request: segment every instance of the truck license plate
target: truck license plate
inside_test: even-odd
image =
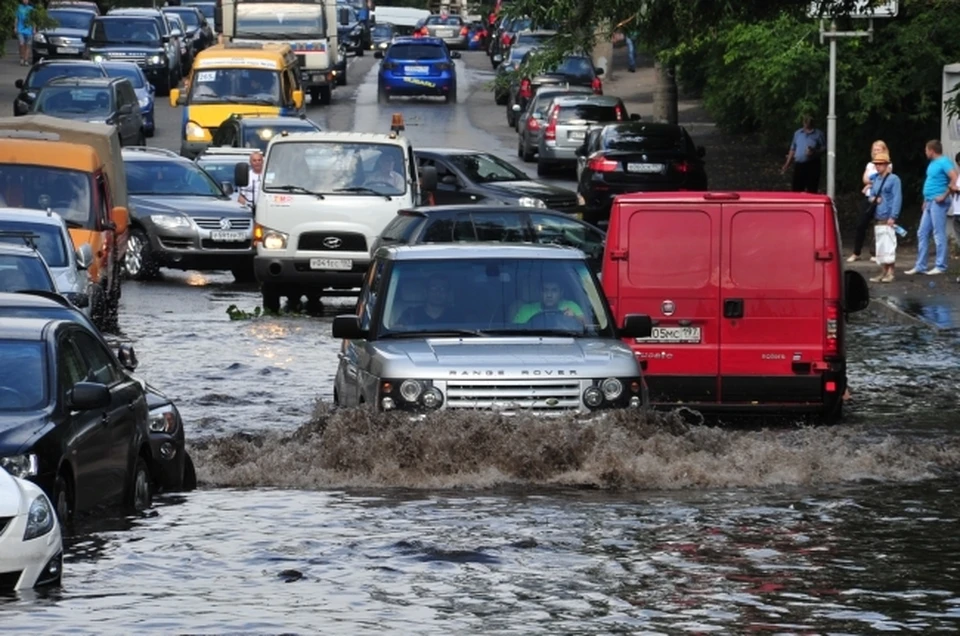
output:
[[[411,75],[426,75],[429,71],[429,67],[425,66],[405,66],[405,73]]]
[[[226,242],[240,242],[248,240],[248,236],[245,232],[227,231],[211,231],[211,239],[215,241]]]
[[[631,172],[649,174],[661,173],[664,169],[664,164],[652,163],[627,163],[627,171]]]
[[[701,343],[701,327],[653,327],[651,337],[647,338],[639,338],[635,339],[638,344],[690,343],[697,344]]]
[[[79,54],[80,52],[79,48],[73,47],[57,47],[57,54]]]
[[[343,259],[312,258],[310,261],[310,268],[316,270],[333,270],[348,271],[353,268],[353,260]]]

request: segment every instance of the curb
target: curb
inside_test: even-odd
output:
[[[928,328],[938,333],[950,331],[928,320],[910,313],[901,308],[899,300],[893,297],[882,297],[880,298],[872,298],[867,310],[871,314],[881,318],[885,322],[889,324],[896,324],[910,326],[919,326]]]

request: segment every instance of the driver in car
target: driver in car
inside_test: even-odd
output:
[[[410,328],[433,325],[444,322],[450,322],[452,311],[448,310],[449,294],[449,284],[446,278],[440,275],[436,275],[429,280],[426,291],[426,299],[423,305],[406,309],[402,314],[397,322],[398,326]]]
[[[376,163],[375,168],[367,177],[365,181],[366,186],[379,183],[382,184],[386,183],[392,186],[399,192],[405,191],[405,182],[403,176],[395,171],[395,160],[393,154],[382,153],[379,157]]]
[[[537,315],[545,313],[558,313],[571,318],[575,318],[582,323],[584,319],[583,311],[577,303],[563,298],[564,294],[563,287],[558,280],[547,278],[543,280],[541,291],[541,302],[524,304],[517,311],[512,322],[519,324],[525,324]]]

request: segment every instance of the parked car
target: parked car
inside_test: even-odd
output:
[[[608,221],[613,198],[620,194],[642,191],[707,190],[708,182],[704,161],[705,148],[696,146],[685,128],[674,124],[631,122],[606,126],[590,137],[590,145],[585,144],[575,152],[584,162],[578,184],[578,193],[585,207],[585,219],[595,223]]]
[[[149,434],[153,460],[150,469],[154,487],[159,491],[169,492],[190,490],[196,487],[196,477],[194,465],[185,448],[185,427],[180,413],[170,398],[154,386],[132,374],[138,366],[136,353],[130,344],[121,344],[115,349],[108,344],[101,333],[86,315],[55,294],[32,292],[12,294],[0,292],[0,318],[43,318],[51,320],[73,321],[83,326],[96,336],[113,357],[115,364],[123,368],[125,373],[140,384],[145,392],[149,410]]]
[[[53,504],[38,486],[31,482],[12,476],[0,466],[0,594],[57,585],[61,582],[63,561],[62,533]]]
[[[371,252],[375,254],[381,246],[404,244],[475,242],[527,243],[562,245],[578,249],[586,255],[593,271],[600,273],[606,236],[602,230],[562,212],[525,207],[478,205],[450,205],[446,206],[429,206],[403,210],[387,225],[372,245]]]
[[[47,16],[56,23],[54,27],[37,31],[32,40],[32,63],[34,64],[45,59],[82,59],[84,48],[83,38],[87,35],[90,26],[97,13],[85,8],[59,7],[48,8]]]
[[[458,51],[449,51],[443,41],[437,38],[397,38],[385,53],[379,50],[375,51],[375,57],[382,59],[378,76],[378,102],[385,103],[393,96],[441,96],[448,102],[457,102],[457,76],[453,60],[461,58]]]
[[[136,148],[122,151],[131,206],[131,228],[124,264],[126,275],[137,280],[148,280],[156,277],[161,267],[208,270],[229,269],[238,281],[253,280],[253,215],[251,210],[233,201],[209,175],[195,163],[170,151],[153,148]]]
[[[46,60],[33,64],[25,79],[17,79],[14,86],[20,90],[14,101],[14,116],[26,115],[30,110],[39,90],[50,81],[57,78],[71,77],[82,78],[107,77],[105,70],[98,64],[83,60]]]
[[[181,17],[178,14],[167,12],[162,13],[170,25],[171,33],[171,37],[177,41],[179,47],[180,57],[180,71],[181,77],[187,76],[192,66],[193,58],[193,50],[189,43],[185,25]]]
[[[44,212],[39,210],[12,208],[0,208],[0,242],[24,245],[34,248],[41,254],[47,267],[54,279],[56,290],[77,307],[86,310],[89,316],[90,307],[88,287],[90,283],[86,270],[93,261],[94,256],[90,243],[85,243],[75,250],[66,223],[60,215],[51,211]]]
[[[494,81],[494,100],[497,105],[505,105],[509,101],[510,89],[513,79],[513,75],[516,73],[521,61],[526,53],[534,48],[533,46],[514,46],[509,49],[505,59],[497,66]]]
[[[518,156],[527,162],[533,161],[539,146],[540,137],[544,128],[548,109],[555,98],[570,95],[589,95],[593,93],[589,88],[581,87],[570,87],[568,88],[545,88],[539,91],[529,103],[526,109],[517,119],[516,125],[518,133]],[[515,112],[519,111],[520,106],[516,105]]]
[[[76,322],[36,318],[7,318],[0,323],[0,377],[0,466],[15,476],[35,482],[53,502],[60,522],[67,523],[74,515],[122,502],[134,510],[143,510],[151,505],[152,485],[149,467],[152,461],[148,429],[148,405],[142,385],[127,376],[95,334]]]
[[[112,11],[109,15],[98,17],[93,21],[87,40],[86,57],[96,62],[113,61],[126,61],[136,63],[142,67],[149,80],[162,96],[168,95],[170,89],[176,87],[181,77],[179,48],[174,49],[174,43],[170,42],[169,24],[162,15],[159,21],[152,15],[119,13]]]
[[[488,52],[494,69],[501,63],[505,56],[506,51],[514,44],[516,35],[522,32],[548,30],[556,30],[556,24],[545,24],[537,25],[530,17],[505,17],[499,23],[491,39]]]
[[[847,381],[845,349],[845,315],[868,307],[869,287],[859,272],[845,271],[836,209],[828,196],[780,192],[748,193],[646,192],[618,196],[611,217],[602,275],[604,290],[617,315],[646,311],[656,322],[649,337],[625,341],[643,364],[654,404],[673,409],[678,402],[708,414],[723,412],[789,417],[812,416],[830,423],[841,419]]]
[[[66,119],[73,119],[116,127],[121,146],[130,145],[142,146],[146,144],[146,133],[144,120],[137,96],[130,81],[125,78],[67,78],[50,80],[39,92],[31,108],[31,113],[48,115]]]
[[[146,137],[153,137],[155,133],[155,103],[156,89],[149,81],[143,71],[137,64],[130,62],[103,62],[102,66],[110,77],[118,77],[127,79],[132,85],[140,107],[144,123],[144,132]]]
[[[601,76],[604,69],[594,67],[591,57],[584,55],[571,55],[566,57],[554,69],[539,74],[532,78],[516,75],[511,86],[507,106],[507,122],[513,128],[516,124],[517,114],[525,110],[528,103],[542,86],[588,86],[594,94],[603,95]],[[531,63],[531,57],[537,54],[537,48],[526,53],[520,65]],[[514,109],[515,104],[520,110]]]
[[[4,242],[0,242],[0,292],[16,292],[34,290],[59,293],[51,273],[39,251],[22,243],[18,245]]]
[[[575,167],[578,159],[576,152],[584,143],[588,130],[592,127],[612,122],[639,121],[639,115],[629,115],[623,101],[618,97],[594,95],[556,96],[548,107],[546,116],[542,123],[543,130],[539,137],[537,149],[537,171],[539,176],[545,176],[554,167]]]
[[[468,46],[468,41],[469,28],[460,15],[430,15],[424,22],[425,35],[441,39],[451,49],[466,50]]]
[[[281,117],[270,115],[244,115],[238,114],[231,116],[221,124],[219,128],[214,132],[211,147],[231,147],[255,149],[265,152],[270,140],[273,136],[301,132],[321,132],[320,126],[303,115],[299,117]]]
[[[497,204],[538,208],[547,208],[570,213],[578,212],[576,192],[547,183],[532,180],[528,175],[493,154],[472,150],[461,149],[417,148],[414,152],[420,167],[434,167],[437,171],[438,183],[434,198],[436,205],[459,204]]]
[[[498,54],[494,56],[494,61],[498,62],[497,70],[499,71],[502,66],[512,60],[514,68],[518,66],[524,55],[529,51],[540,48],[549,43],[549,41],[555,37],[557,32],[554,30],[539,30],[537,31],[524,31],[516,34],[512,37],[511,42],[504,50],[504,54]]]

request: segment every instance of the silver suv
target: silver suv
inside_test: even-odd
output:
[[[639,115],[628,116],[625,105],[620,98],[612,96],[591,95],[587,96],[574,95],[555,98],[547,109],[538,143],[538,154],[537,161],[538,175],[543,176],[554,166],[563,165],[574,166],[577,160],[576,149],[583,145],[588,129],[599,124],[624,122],[629,120],[640,120]]]
[[[459,244],[384,247],[378,250],[365,277],[355,314],[335,317],[332,335],[345,340],[335,381],[334,401],[342,406],[372,405],[381,410],[431,411],[441,409],[590,413],[612,408],[638,408],[648,404],[646,387],[636,358],[620,339],[649,337],[652,319],[645,315],[628,315],[618,329],[596,278],[582,251],[564,247],[519,245]]]
[[[555,98],[577,95],[592,95],[590,88],[573,86],[564,88],[543,88],[532,98],[524,112],[517,117],[518,146],[518,156],[525,161],[533,161],[534,157],[538,150],[540,138],[546,122],[547,111]],[[514,105],[514,112],[520,112],[520,105]]]

